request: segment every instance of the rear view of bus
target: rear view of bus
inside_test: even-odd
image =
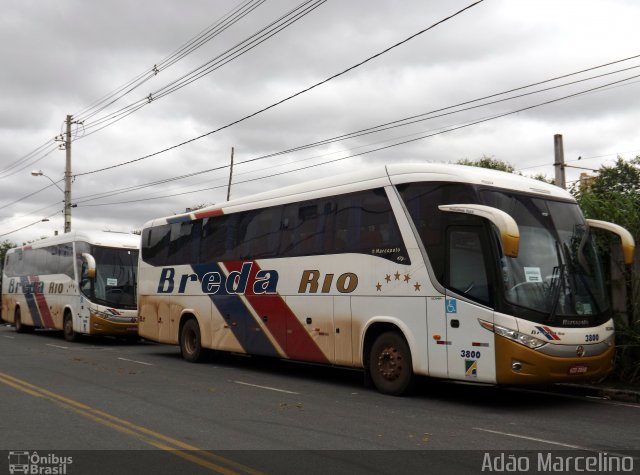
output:
[[[3,271],[2,292],[2,315],[4,320],[14,324],[17,332],[27,332],[37,328],[63,330],[67,341],[75,341],[81,335],[107,335],[137,338],[137,266],[139,237],[129,234],[102,232],[72,232],[8,251]]]

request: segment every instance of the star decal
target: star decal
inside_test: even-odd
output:
[[[400,273],[396,271],[395,275],[394,273],[395,279],[396,280],[400,280]]]
[[[414,285],[415,290],[418,291],[420,290],[421,286],[421,284],[417,282]]]
[[[411,278],[409,274],[405,274],[404,277],[404,282],[409,282]]]
[[[382,285],[379,283],[377,283],[376,286],[377,291],[381,291]]]
[[[385,277],[386,282],[389,283],[391,281],[391,277],[388,273]]]

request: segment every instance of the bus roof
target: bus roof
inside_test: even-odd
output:
[[[219,203],[203,209],[153,220],[146,223],[144,228],[158,224],[183,221],[219,214],[226,214],[253,208],[257,208],[315,198],[328,195],[348,193],[370,188],[420,181],[458,182],[490,186],[560,199],[575,201],[571,194],[556,186],[537,180],[510,173],[484,168],[453,164],[423,163],[408,163],[365,167],[361,170],[316,180],[309,181]]]
[[[103,231],[74,231],[36,241],[16,249],[34,248],[35,249],[57,244],[62,244],[77,241],[83,241],[93,245],[109,247],[138,249],[140,244],[140,236],[134,234]]]

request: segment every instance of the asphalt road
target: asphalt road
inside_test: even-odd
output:
[[[112,339],[86,339],[78,343],[67,343],[58,332],[37,331],[32,334],[19,334],[4,324],[0,328],[0,453],[0,473],[7,473],[23,462],[25,453],[52,473],[305,473],[507,473],[510,461],[532,473],[541,468],[565,468],[562,473],[578,472],[582,466],[566,457],[589,457],[601,466],[616,459],[640,473],[640,405],[540,391],[464,385],[421,380],[412,397],[388,397],[364,386],[361,372],[233,355],[217,355],[205,364],[191,364],[182,360],[177,347],[144,342],[129,343]],[[68,455],[74,463],[61,464]]]

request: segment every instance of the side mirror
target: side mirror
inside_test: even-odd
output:
[[[616,224],[604,221],[590,219],[586,219],[587,223],[590,227],[605,230],[617,235],[621,239],[623,254],[623,260],[626,265],[631,265],[634,260],[635,242],[633,237],[630,232],[623,227]]]
[[[86,266],[87,276],[88,278],[93,279],[96,277],[96,265],[94,257],[91,254],[87,253],[83,253],[82,252],[81,257],[84,263],[86,263],[87,268]]]
[[[488,220],[497,227],[503,251],[506,256],[514,258],[518,256],[520,235],[517,224],[513,218],[505,212],[496,208],[483,205],[473,204],[454,204],[450,205],[442,205],[438,206],[440,211],[475,215]]]

